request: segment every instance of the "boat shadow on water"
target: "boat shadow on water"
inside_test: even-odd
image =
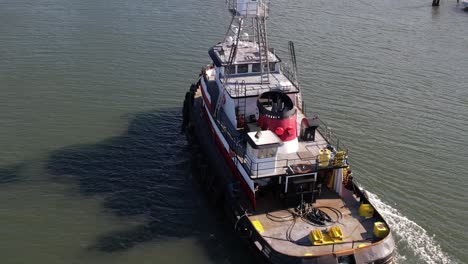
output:
[[[20,181],[20,171],[25,167],[25,163],[20,163],[15,165],[14,165],[3,168],[0,168],[0,184],[7,184],[16,182]]]
[[[146,223],[135,227],[106,234],[98,238],[90,250],[97,250],[107,252],[123,251],[143,242],[173,238],[196,237],[198,244],[203,246],[208,254],[216,263],[220,261],[239,262],[239,254],[234,248],[239,248],[234,232],[226,234],[227,222],[208,202],[194,185],[190,172],[190,151],[184,136],[180,134],[181,115],[179,108],[160,111],[137,113],[131,119],[127,131],[119,136],[91,145],[72,146],[52,153],[47,164],[47,170],[54,180],[58,181],[71,178],[77,181],[82,195],[104,197],[103,206],[120,217],[144,216]]]

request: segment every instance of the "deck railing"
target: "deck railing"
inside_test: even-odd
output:
[[[244,80],[239,82],[238,80],[229,82],[230,79],[220,74],[221,83],[225,86],[223,87],[228,91],[231,96],[235,96],[237,97],[242,96],[246,96],[259,95],[265,92],[272,91],[279,91],[287,93],[295,89],[295,85],[269,85],[261,84],[259,80],[257,85],[249,84],[248,89]],[[260,77],[260,74],[256,73],[248,76],[257,75]],[[249,91],[255,91],[255,93],[249,93]]]
[[[251,178],[257,178],[277,175],[281,175],[291,173],[295,173],[295,167],[304,167],[303,173],[309,172],[313,172],[325,169],[346,167],[348,164],[346,159],[344,160],[331,159],[327,162],[319,162],[319,156],[313,156],[309,158],[305,159],[280,159],[275,161],[274,166],[272,166],[273,162],[253,162],[251,158],[247,155],[245,155],[243,165],[245,169],[249,172]]]
[[[278,175],[285,174],[287,169],[294,165],[305,165],[311,171],[315,171],[323,169],[345,167],[347,164],[347,160],[336,160],[332,157],[329,162],[319,162],[319,158],[318,155],[305,159],[280,159],[275,161],[272,167],[273,161],[259,162],[254,162],[246,153],[246,143],[242,135],[238,136],[233,136],[230,132],[226,125],[221,122],[223,121],[217,121],[218,127],[226,140],[235,157],[237,163],[240,163],[249,174],[251,178],[255,178]],[[331,132],[330,138],[337,141],[337,139]],[[344,151],[341,149],[336,149],[339,151]],[[332,143],[328,140],[326,141],[330,143]],[[274,170],[274,172],[270,171]]]
[[[281,63],[280,66],[281,73],[292,83],[297,87],[298,87],[298,82],[293,70],[289,64],[285,63]]]
[[[312,171],[316,171],[321,168],[329,167],[328,164],[325,166],[320,166],[317,162],[318,156],[315,156],[309,159],[282,159],[274,161],[274,167],[272,161],[266,162],[255,162],[247,155],[245,155],[243,164],[245,169],[250,173],[251,178],[256,178],[277,175],[286,174],[289,167],[295,165],[306,165]]]
[[[318,125],[317,129],[320,133],[330,145],[334,147],[337,151],[344,151],[349,154],[348,149],[340,140],[337,136],[332,130],[325,122],[318,118],[319,122],[319,127]]]
[[[240,0],[242,1],[236,0],[225,0],[229,11],[235,16],[256,17],[256,16],[263,17],[268,17],[269,11],[269,4],[270,0],[263,0],[251,1]]]

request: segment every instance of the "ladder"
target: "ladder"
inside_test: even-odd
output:
[[[231,20],[231,25],[226,33],[225,38],[229,35],[229,31],[230,32],[234,33],[235,37],[235,42],[231,47],[229,55],[227,64],[224,68],[225,70],[223,80],[222,95],[221,92],[216,105],[216,107],[214,112],[215,118],[218,114],[219,110],[225,102],[226,95],[229,84],[229,75],[231,74],[230,69],[233,65],[235,58],[237,54],[237,50],[239,42],[243,21],[242,17],[237,19],[238,26],[234,27],[233,24],[235,17]]]
[[[247,97],[246,95],[247,93],[246,84],[244,80],[240,83],[236,82],[235,87],[235,92],[237,99],[237,113],[236,113],[238,120],[239,120],[243,119],[245,124],[246,112]],[[240,124],[241,126],[244,124]],[[238,125],[239,127],[239,122]]]
[[[261,77],[261,84],[269,84],[269,75],[270,71],[269,66],[269,61],[268,52],[269,52],[267,36],[266,28],[266,24],[265,17],[256,17],[258,37],[259,55],[260,59]]]

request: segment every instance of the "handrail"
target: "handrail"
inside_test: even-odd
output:
[[[280,169],[284,169],[286,171],[282,174],[287,174],[286,169],[291,166],[296,165],[311,165],[312,171],[316,171],[324,169],[337,168],[347,167],[347,160],[340,160],[330,159],[330,161],[325,164],[318,162],[318,155],[307,159],[280,159],[275,161],[276,166],[263,169],[259,169],[262,164],[267,164],[272,162],[253,162],[247,154],[244,158],[244,166],[250,174],[250,178],[258,178],[268,176],[280,175],[280,173],[275,174],[271,174],[262,173],[262,171],[271,171],[272,169],[276,170]]]
[[[249,90],[256,91],[258,92],[254,95],[258,95],[264,92],[270,91],[274,91],[289,92],[296,86],[292,85],[283,85],[279,86],[275,85],[270,85],[266,86],[265,84],[260,84],[260,83],[257,85],[253,85],[249,84]],[[231,82],[225,81],[229,79],[228,78],[224,76],[220,76],[220,80],[224,87],[229,93],[231,95],[239,96],[237,93],[241,94],[241,96],[245,96],[246,93],[239,93],[247,90],[247,89],[246,85],[240,89],[244,90],[240,90],[236,85],[239,81]]]
[[[319,160],[318,155],[307,159],[280,159],[275,161],[275,167],[268,166],[270,167],[263,169],[258,169],[263,166],[260,165],[264,164],[271,163],[271,161],[258,162],[254,162],[246,153],[246,148],[242,142],[244,140],[240,137],[236,138],[229,132],[226,125],[222,121],[218,120],[217,125],[223,135],[229,146],[229,149],[233,151],[236,155],[235,157],[240,164],[244,167],[249,174],[251,178],[258,178],[268,176],[267,174],[261,172],[268,170],[268,171],[280,169],[285,169],[292,165],[304,164],[305,165],[312,165],[313,171],[329,168],[338,168],[343,167],[347,165],[347,160],[341,161],[337,163],[332,157],[329,162],[325,164],[321,164],[317,161]],[[243,160],[239,160],[240,156]],[[270,176],[277,175],[274,174]]]
[[[243,1],[240,3],[236,0],[226,0],[226,3],[229,11],[235,16],[258,16],[267,17],[269,13],[269,4],[270,0],[258,0],[253,2]]]
[[[329,144],[335,147],[337,151],[344,151],[347,153],[349,153],[347,146],[342,143],[338,137],[332,130],[332,128],[327,125],[324,121],[319,118],[318,117],[319,125],[317,129],[322,135]]]
[[[295,74],[291,67],[286,63],[281,63],[280,66],[280,70],[283,75],[293,84],[297,87],[298,85],[297,79]]]

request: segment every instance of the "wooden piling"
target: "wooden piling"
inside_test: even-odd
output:
[[[439,4],[440,0],[433,0],[432,5],[433,6],[439,6]]]

